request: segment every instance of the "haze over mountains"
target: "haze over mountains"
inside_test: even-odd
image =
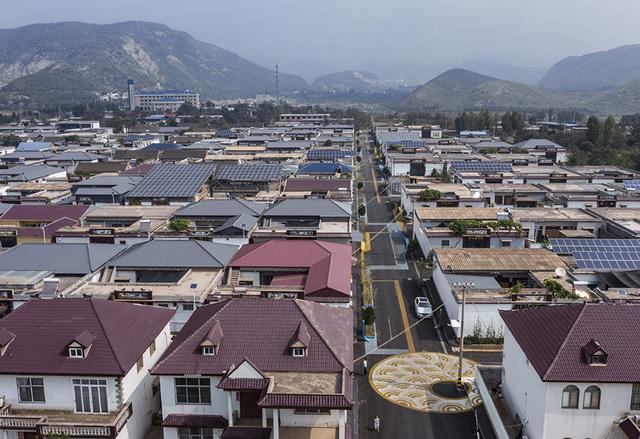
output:
[[[184,32],[174,30],[164,25],[145,22],[127,22],[105,25],[65,22],[61,23],[31,25],[13,29],[0,29],[0,104],[13,105],[19,102],[37,106],[84,102],[106,92],[124,91],[127,78],[135,79],[138,88],[189,88],[200,93],[203,99],[237,98],[276,93],[275,72],[212,44],[201,42]],[[406,86],[412,83],[402,72],[413,72],[413,79],[426,82],[402,99],[395,107],[400,110],[424,109],[446,111],[490,109],[494,110],[556,108],[577,108],[595,112],[619,114],[640,112],[640,44],[563,59],[546,71],[540,68],[518,66],[482,59],[465,61],[455,68],[445,65],[397,64],[369,63],[371,68],[318,74],[310,84],[300,76],[280,72],[279,89],[281,93],[324,102],[334,97],[340,101],[362,99],[369,103],[379,98],[381,103],[396,99],[410,91]]]
[[[140,88],[190,88],[209,98],[253,96],[258,93],[275,93],[275,73],[214,45],[198,41],[185,32],[175,31],[164,25],[145,22],[126,22],[106,25],[66,22],[62,23],[30,25],[14,29],[0,29],[0,100],[27,98],[31,101],[50,104],[87,100],[95,97],[94,92],[122,91],[126,86],[126,79],[133,78]],[[305,89],[307,83],[298,76],[280,73],[280,90]]]

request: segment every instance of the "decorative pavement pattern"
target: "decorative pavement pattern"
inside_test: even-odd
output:
[[[445,396],[434,392],[434,385],[440,388],[446,383],[449,388],[453,388],[457,379],[458,365],[458,357],[441,353],[431,352],[417,352],[400,354],[385,358],[373,366],[370,372],[369,379],[371,387],[383,398],[390,402],[409,409],[425,412],[446,413],[457,413],[471,410],[481,404],[482,400],[475,385],[474,375],[477,363],[467,359],[463,359],[463,381],[470,391],[468,395],[460,396]]]

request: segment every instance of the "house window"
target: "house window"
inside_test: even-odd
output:
[[[330,414],[330,410],[326,409],[295,409],[294,414],[301,415],[328,415]]]
[[[501,243],[501,247],[505,248],[510,247],[511,247],[511,241],[509,240],[502,240]]]
[[[136,364],[138,374],[142,370],[144,366],[144,361],[143,357],[140,357]]]
[[[592,355],[590,358],[590,364],[594,365],[606,365],[607,361],[607,356],[603,354],[601,355]]]
[[[573,385],[569,385],[564,388],[562,395],[562,408],[573,409],[578,409],[579,393],[579,389]]]
[[[206,405],[211,404],[211,396],[210,379],[206,378],[175,378],[176,396],[176,404],[199,404]]]
[[[151,344],[149,350],[150,348],[150,355],[153,355],[155,353],[156,349],[156,343],[155,339],[154,339]]]
[[[69,357],[72,358],[83,358],[84,356],[84,352],[83,348],[77,347],[70,347],[69,349],[68,347]]]
[[[179,427],[178,430],[178,439],[214,439],[213,433],[213,429],[209,428],[187,427]]]
[[[441,247],[449,247],[450,245],[450,241],[448,240],[441,240]]]
[[[588,386],[584,393],[583,409],[600,409],[600,402],[601,392],[599,387],[595,386]]]
[[[106,380],[96,379],[73,379],[76,412],[83,413],[108,413],[107,386]]]
[[[26,402],[30,403],[35,402],[40,402],[44,403],[45,401],[44,387],[43,378],[16,378],[17,384],[19,400],[21,402]]]
[[[633,410],[640,410],[640,383],[634,383],[632,387],[631,400],[630,409]]]
[[[306,349],[304,348],[293,348],[292,351],[292,355],[295,357],[301,357],[305,356],[306,352]]]
[[[202,354],[205,355],[214,355],[216,354],[215,347],[213,346],[203,346],[202,349]]]
[[[183,310],[186,311],[192,311],[194,310],[194,306],[193,303],[186,303],[182,305]]]

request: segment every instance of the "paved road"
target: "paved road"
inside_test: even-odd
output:
[[[369,368],[392,353],[424,351],[435,352],[451,351],[436,329],[432,320],[424,320],[407,332],[388,342],[393,337],[418,321],[413,312],[414,297],[425,294],[432,296],[429,285],[420,286],[415,265],[410,261],[405,261],[401,250],[401,240],[398,234],[399,226],[394,220],[394,200],[387,196],[384,178],[376,168],[372,146],[361,140],[363,161],[360,170],[363,180],[367,211],[366,217],[367,223],[365,230],[368,234],[371,248],[366,254],[366,264],[372,279],[376,316],[377,346],[383,345],[385,355],[372,355],[368,357]],[[485,438],[494,438],[484,411],[481,407],[475,411],[457,414],[429,413],[411,410],[389,402],[377,394],[371,387],[361,368],[361,364],[356,364],[358,374],[357,399],[358,439],[372,438],[405,439],[421,438],[477,438],[476,425],[480,425]],[[373,418],[380,416],[382,428],[380,432],[373,431]],[[362,346],[356,346],[357,355],[363,351]]]

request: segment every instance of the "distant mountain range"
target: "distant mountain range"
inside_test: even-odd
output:
[[[553,65],[541,81],[541,85],[553,89],[571,92],[591,92],[611,89],[621,86],[630,81],[640,78],[640,44],[623,46],[606,51],[591,53],[585,55],[568,57]]]
[[[595,113],[620,115],[640,112],[640,78],[626,82],[619,86],[605,90],[579,93],[552,89],[543,87],[502,80],[463,69],[452,69],[431,80],[400,100],[395,108],[402,110],[457,111],[475,111],[483,109],[498,111],[515,110],[533,110],[555,108],[573,108]]]
[[[23,101],[37,105],[55,105],[59,103],[80,102],[94,98],[96,93],[126,90],[126,79],[134,79],[140,88],[188,88],[200,92],[204,98],[242,97],[275,92],[275,72],[251,62],[231,52],[193,38],[189,34],[171,29],[164,25],[145,22],[127,22],[105,25],[71,22],[31,25],[13,29],[0,29],[0,103]],[[280,73],[280,91],[305,89],[309,85],[299,76]]]
[[[250,97],[260,94],[274,94],[276,90],[275,72],[214,45],[196,40],[187,33],[174,30],[164,25],[145,22],[127,22],[105,25],[64,22],[31,25],[13,29],[0,29],[0,106],[15,108],[19,102],[34,107],[86,102],[108,92],[125,92],[127,79],[134,79],[138,89],[187,88],[199,92],[203,99]],[[311,86],[300,76],[279,72],[279,91],[307,103],[396,103],[395,110],[424,109],[447,111],[489,109],[494,110],[560,108],[574,108],[606,114],[624,114],[640,112],[640,45],[632,45],[561,60],[544,74],[543,69],[517,66],[481,59],[461,63],[464,68],[450,68],[443,65],[422,66],[417,64],[379,63],[370,68],[329,73],[316,77]],[[388,80],[403,71],[411,71],[415,78],[434,78],[412,91],[404,80]]]

